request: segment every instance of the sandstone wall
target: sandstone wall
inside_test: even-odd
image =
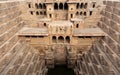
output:
[[[39,54],[39,52],[28,45],[27,45],[19,40],[17,36],[17,32],[24,26],[24,22],[22,18],[23,15],[25,11],[20,11],[24,8],[20,8],[24,6],[24,2],[22,1],[0,1],[0,75],[34,75],[43,75],[45,74],[47,70],[45,66],[44,56]]]
[[[120,2],[118,1],[104,1],[104,3],[106,6],[106,8],[101,12],[102,14],[103,15],[101,20],[98,25],[106,34],[106,36],[101,40],[92,46],[92,47],[89,51],[89,52],[83,54],[81,58],[79,58],[78,62],[77,60],[77,65],[75,70],[77,74],[78,75],[89,75],[87,74],[92,75],[120,75],[120,7],[119,9],[120,5]]]
[[[83,19],[85,23],[85,27],[87,28],[91,28],[96,27],[97,24],[101,17],[100,12],[102,9],[102,5],[103,5],[102,1],[104,0],[91,0],[93,1],[89,0],[28,0],[30,1],[26,1],[26,5],[25,5],[27,12],[24,18],[25,19],[28,26],[31,27],[38,27],[38,25],[43,25],[42,23],[40,24],[40,19],[47,18],[48,18],[52,19],[53,21],[56,20],[70,20],[72,15],[73,18],[76,18]],[[66,2],[68,5],[68,9],[65,9],[65,6],[63,9],[59,9],[61,8],[59,7],[62,2],[62,4],[64,7]],[[55,8],[54,10],[54,5],[57,4],[58,8],[56,6],[57,10]],[[41,22],[46,22],[45,20]],[[73,2],[74,3],[69,3],[69,2]],[[43,7],[46,6],[45,8]],[[50,2],[52,3],[49,3]],[[51,18],[50,17],[51,15]]]

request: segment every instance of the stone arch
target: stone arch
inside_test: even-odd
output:
[[[95,8],[95,3],[93,3],[93,8]]]
[[[59,36],[58,39],[58,43],[64,43],[64,37],[63,36]]]
[[[49,17],[52,18],[52,14],[49,14]]]
[[[85,17],[87,15],[85,11],[84,14]]]
[[[90,16],[91,16],[93,12],[91,10],[90,12]]]
[[[76,8],[77,10],[79,7],[79,3],[77,3]]]
[[[85,3],[84,8],[86,9],[88,5],[88,3]]]
[[[63,3],[60,3],[59,5],[59,9],[63,9]]]
[[[66,39],[66,43],[70,43],[70,36],[66,36],[65,41]]]
[[[68,4],[66,2],[64,5],[64,9],[67,10],[68,10]]]
[[[35,6],[38,10],[39,6],[37,3],[36,4],[35,2]]]
[[[79,12],[77,10],[76,15],[79,15]]]
[[[44,11],[44,15],[46,15],[46,11]]]
[[[79,28],[79,24],[76,24],[76,28]]]
[[[48,26],[46,25],[48,24],[44,23],[44,27]]]
[[[28,4],[28,7],[31,8],[31,4]]]
[[[85,6],[83,5],[85,4],[81,3],[80,8],[83,8]]]
[[[42,9],[42,5],[43,4],[39,3],[39,8]]]
[[[58,3],[54,3],[54,9],[57,10],[58,10]]]
[[[57,43],[57,40],[56,36],[52,36],[52,41],[53,43]]]
[[[36,15],[39,15],[39,13],[40,12],[36,11]]]
[[[84,13],[80,12],[80,16],[81,15]]]
[[[33,15],[33,11],[30,11],[31,15]]]
[[[43,9],[46,9],[46,6],[44,2],[43,5]]]
[[[73,14],[71,14],[71,18],[73,18]]]
[[[43,14],[41,10],[40,13],[41,16]]]

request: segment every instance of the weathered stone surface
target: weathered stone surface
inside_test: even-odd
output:
[[[118,8],[118,10],[120,6],[120,2],[118,1],[114,1],[113,3],[115,8]]]
[[[119,64],[120,60],[120,40],[119,42],[120,38],[120,31],[119,33],[120,27],[120,23],[119,19],[120,21],[119,14],[120,10],[119,6],[120,4],[119,4],[120,2],[118,1],[104,1],[104,3],[106,6],[105,14],[103,14],[103,16],[101,20],[98,24],[99,24],[98,26],[108,35],[106,36],[98,42],[92,46],[92,47],[89,52],[84,53],[82,57],[80,58],[83,60],[78,60],[78,65],[76,67],[80,68],[78,69],[79,71],[77,72],[82,72],[77,74],[79,75],[85,73],[86,73],[86,74],[90,73],[90,75],[119,75],[120,73],[120,69],[118,68],[120,68]],[[87,68],[85,69],[89,72],[88,73],[84,70],[82,66],[86,66]],[[87,59],[91,60],[85,64],[82,64],[87,61]],[[90,63],[93,68],[91,70],[91,67],[89,65]],[[111,9],[113,9],[113,13],[112,11]],[[100,65],[99,66],[99,67],[96,66]],[[84,58],[85,57],[87,58]],[[79,63],[80,62],[82,63]],[[92,71],[93,70],[95,71]],[[94,73],[91,73],[92,72]]]
[[[38,73],[38,75],[39,75],[41,70],[41,73],[45,73],[42,71],[47,71],[47,69],[45,65],[45,60],[44,60],[42,55],[39,54],[39,51],[35,50],[35,49],[28,45],[27,45],[19,40],[17,35],[16,35],[20,29],[24,26],[24,23],[21,16],[24,13],[22,13],[20,8],[18,8],[22,5],[18,2],[20,1],[9,1],[3,2],[5,1],[1,2],[0,0],[0,75],[28,75],[26,74],[30,72],[29,70],[31,69],[28,68],[31,68],[36,71],[31,71],[31,73],[31,74]],[[30,67],[31,64],[33,64],[34,65]],[[42,66],[42,70],[41,68]],[[37,71],[39,72],[36,72]]]
[[[120,75],[120,20],[120,2],[116,1],[103,1],[103,2],[106,6],[106,8],[101,12],[102,16],[102,18],[100,15],[101,7],[98,3],[97,5],[97,0],[93,2],[90,1],[86,2],[82,1],[78,2],[74,2],[78,0],[57,0],[56,1],[56,2],[61,1],[64,7],[66,1],[68,1],[69,8],[67,8],[67,10],[62,8],[58,6],[60,10],[54,10],[54,0],[46,0],[47,1],[44,6],[44,3],[45,0],[40,1],[33,0],[33,2],[29,2],[25,3],[24,1],[2,1],[0,4],[0,74],[3,75],[44,75],[47,71],[46,65],[54,68],[54,64],[58,63],[59,64],[64,63],[70,65],[67,67],[73,68],[76,74],[77,75]],[[72,33],[72,29],[79,28],[75,30],[78,32],[83,28],[93,28],[97,26],[97,23],[100,28],[106,33],[106,37],[96,38],[95,36],[91,37],[89,36],[85,36],[73,37]],[[49,32],[45,29],[49,27],[50,27],[51,33],[51,37],[46,37],[49,35],[47,33],[44,38],[42,34],[42,36],[30,36],[18,37],[18,32],[22,29],[24,25],[30,27],[37,28],[41,28],[39,34],[40,33]],[[27,32],[34,32],[34,33],[38,31],[37,29],[34,31],[31,28],[30,31],[24,31]],[[68,20],[72,22],[67,22],[59,21],[58,23],[58,20]],[[98,23],[99,19],[101,18],[101,21]],[[27,42],[32,45],[31,46],[26,43]],[[84,29],[83,30],[84,32],[88,32],[89,31],[84,31]],[[57,3],[60,5],[60,2]],[[56,45],[56,44],[60,44],[61,45]],[[74,40],[70,40],[74,38]],[[97,32],[97,29],[96,31],[93,32]],[[39,6],[36,5],[38,4]],[[78,8],[77,6],[78,3]],[[87,6],[84,5],[86,4]],[[51,22],[54,21],[56,22]],[[61,38],[62,35],[62,40]],[[67,37],[70,36],[69,38]],[[24,40],[19,40],[22,39]],[[46,59],[47,61],[44,60]]]
[[[116,8],[113,8],[113,13],[119,16],[120,16],[120,9]]]

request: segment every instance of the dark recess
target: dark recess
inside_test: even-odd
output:
[[[66,68],[68,67],[65,65],[60,65],[58,66],[58,65],[54,67],[56,68],[52,69],[49,69],[47,75],[75,75],[74,71],[73,70],[73,69]]]

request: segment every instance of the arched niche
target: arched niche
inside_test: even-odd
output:
[[[58,10],[58,3],[54,3],[54,10]]]
[[[59,36],[58,39],[58,43],[64,43],[64,37],[63,36]]]
[[[57,43],[57,39],[56,36],[52,36],[52,43]]]
[[[70,43],[70,37],[68,36],[66,36],[65,41],[66,39],[66,43]]]
[[[64,9],[67,10],[68,10],[68,4],[66,2],[64,5]]]
[[[59,5],[59,9],[61,9],[62,11],[63,7],[63,3],[60,3]]]

